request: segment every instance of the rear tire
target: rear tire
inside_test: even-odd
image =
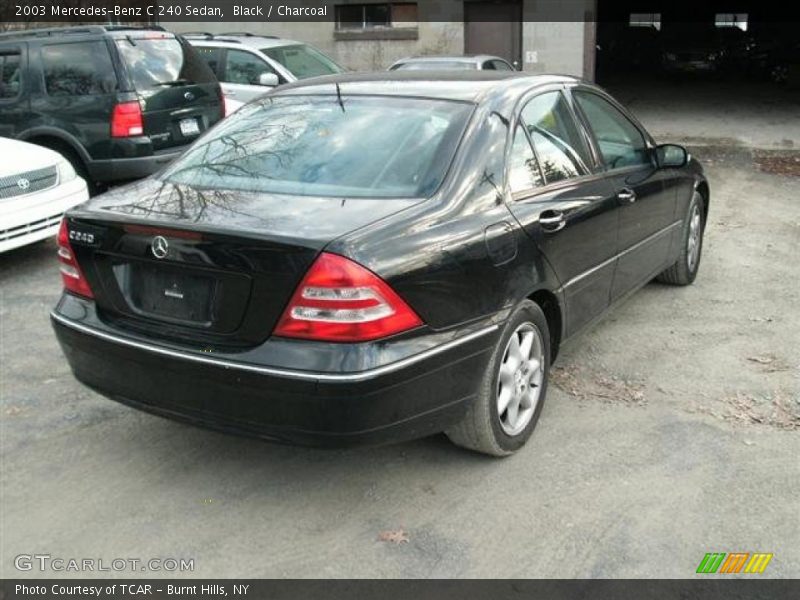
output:
[[[478,394],[461,421],[445,432],[452,442],[462,447],[492,456],[501,457],[511,455],[522,447],[531,435],[539,419],[546,395],[550,365],[550,336],[546,317],[538,305],[529,300],[524,300],[513,312],[505,325],[480,386]]]
[[[670,267],[658,275],[657,279],[664,283],[683,286],[692,284],[696,278],[702,253],[703,237],[705,226],[705,198],[696,190],[688,207],[687,215],[683,224],[681,241],[682,249],[678,260]]]

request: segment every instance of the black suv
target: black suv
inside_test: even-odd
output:
[[[129,180],[150,175],[179,155],[200,134],[224,116],[224,105],[219,84],[207,64],[184,39],[157,27],[87,26],[19,31],[0,34],[0,136],[17,138],[57,150],[72,162],[77,171],[89,182],[107,182]]]

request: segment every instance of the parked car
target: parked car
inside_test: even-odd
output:
[[[400,70],[484,70],[513,71],[517,70],[511,63],[499,57],[490,55],[450,56],[431,56],[409,57],[398,60],[389,67],[389,71]]]
[[[69,162],[56,152],[32,144],[0,137],[0,155],[3,159],[0,163],[0,253],[40,241],[56,234],[65,211],[88,200],[87,185],[77,175]]]
[[[331,445],[398,441],[445,431],[455,443],[492,455],[512,454],[528,440],[543,408],[552,363],[561,345],[654,277],[678,285],[692,284],[698,271],[710,191],[700,164],[678,145],[657,145],[638,121],[601,89],[571,77],[469,72],[432,81],[430,73],[399,72],[327,77],[286,85],[239,109],[161,174],[103,195],[68,213],[63,225],[60,260],[80,278],[64,278],[65,291],[51,316],[55,331],[76,378],[110,398],[163,416],[279,441]]]
[[[207,62],[221,83],[226,100],[245,103],[265,93],[275,86],[312,77],[341,73],[345,70],[321,51],[310,45],[295,41],[269,36],[260,36],[244,33],[217,34],[189,32],[184,35]]]
[[[673,23],[662,32],[662,67],[667,73],[676,74],[710,74],[719,72],[725,63],[726,55],[726,42],[727,36],[723,35],[712,26],[696,22]]]
[[[20,139],[56,150],[68,159],[78,173],[89,182],[110,182],[136,179],[154,173],[179,155],[203,132],[223,117],[223,103],[219,85],[211,71],[187,42],[159,28],[139,28],[115,26],[87,26],[15,31],[0,34],[0,58],[3,62],[0,107],[0,135]]]

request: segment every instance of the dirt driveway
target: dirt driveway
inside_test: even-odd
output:
[[[136,412],[97,396],[72,380],[46,318],[59,292],[54,245],[49,242],[0,257],[0,366],[2,441],[0,577],[42,576],[14,570],[15,555],[41,553],[67,558],[193,558],[197,577],[691,577],[706,552],[773,552],[765,577],[800,577],[800,351],[800,179],[759,171],[749,149],[704,147],[693,150],[706,163],[713,195],[703,263],[695,286],[683,289],[651,284],[563,351],[536,435],[518,456],[497,461],[458,450],[440,436],[408,444],[367,450],[323,451],[284,447],[203,431]]]

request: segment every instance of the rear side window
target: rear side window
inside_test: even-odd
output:
[[[525,132],[520,124],[516,130],[509,158],[509,188],[512,193],[521,192],[543,185],[540,169]]]
[[[546,183],[551,183],[580,176],[589,172],[586,166],[587,152],[566,101],[560,92],[548,92],[535,97],[523,109],[522,116],[534,146]]]
[[[46,92],[52,96],[76,96],[99,95],[111,93],[117,89],[117,80],[106,42],[98,41],[46,45],[42,49],[42,58]]]
[[[245,51],[228,49],[223,80],[227,83],[250,85],[258,85],[259,81],[259,76],[263,73],[273,73],[278,75],[272,67],[264,60],[255,55]],[[282,79],[279,75],[279,80]]]
[[[331,59],[311,46],[300,44],[296,45],[286,46],[262,49],[262,52],[288,69],[296,78],[301,79],[318,76],[340,73],[344,70]]]
[[[142,91],[177,84],[201,84],[215,82],[216,78],[210,67],[188,43],[183,43],[173,36],[151,36],[137,37],[127,36],[117,41],[117,47],[131,77],[136,90]]]
[[[0,53],[0,99],[12,99],[18,96],[21,90],[21,56],[19,52],[13,52],[9,53]]]
[[[509,64],[503,61],[498,60],[494,60],[489,62],[491,62],[493,66],[492,68],[496,70],[505,71],[512,71],[513,69]]]

